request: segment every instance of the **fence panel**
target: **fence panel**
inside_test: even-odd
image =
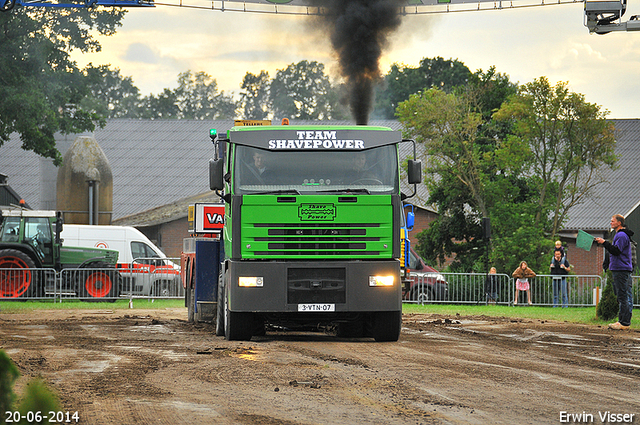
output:
[[[53,299],[55,295],[54,291],[56,287],[57,275],[55,269],[37,268],[2,268],[0,271],[0,300],[48,299]]]
[[[592,306],[596,304],[596,287],[602,288],[603,281],[602,277],[594,275],[569,275],[565,276],[543,275],[537,275],[534,279],[529,279],[531,290],[532,304],[537,305],[568,306]],[[566,286],[567,301],[563,300],[563,286]],[[563,276],[567,285],[563,285],[562,280]]]
[[[449,291],[449,302],[454,303],[465,303],[478,304],[487,302],[487,292],[485,283],[488,275],[484,273],[442,273],[448,283]],[[512,301],[513,287],[513,281],[510,276],[503,274],[496,274],[497,282],[497,286],[495,289],[497,297],[495,301],[499,304],[507,304]]]
[[[119,265],[118,270],[122,278],[122,286],[121,296],[128,298],[180,298],[184,297],[184,289],[182,286],[180,275],[180,258],[154,258],[137,258],[132,263],[124,265]]]

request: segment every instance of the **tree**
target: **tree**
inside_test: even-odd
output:
[[[611,272],[607,270],[606,279],[607,285],[601,289],[602,291],[600,300],[596,308],[596,316],[601,320],[607,321],[616,318],[619,312],[619,303],[613,289],[613,278]]]
[[[263,70],[257,75],[247,72],[243,80],[241,87],[244,91],[240,93],[241,98],[240,102],[240,106],[244,118],[249,119],[262,120],[268,117],[270,83],[268,71]]]
[[[82,71],[87,77],[90,94],[81,101],[80,105],[86,110],[93,111],[107,118],[134,118],[139,116],[140,102],[140,91],[134,84],[132,78],[121,76],[119,68],[111,70],[108,65],[102,65],[95,67],[91,63]]]
[[[548,248],[549,242],[540,228],[532,225],[536,195],[531,189],[531,183],[523,172],[524,157],[518,143],[502,143],[501,139],[508,134],[507,125],[491,120],[491,113],[511,94],[516,93],[516,86],[509,81],[507,76],[498,73],[492,68],[486,73],[480,70],[471,76],[466,86],[457,88],[448,93],[441,89],[433,88],[410,96],[409,100],[399,104],[397,114],[404,127],[406,136],[412,136],[424,147],[425,181],[430,193],[429,201],[437,207],[440,215],[430,227],[417,235],[418,251],[429,261],[442,261],[447,257],[454,257],[451,269],[463,271],[486,271],[489,265],[485,263],[486,242],[482,238],[481,220],[488,216],[492,222],[493,247],[490,260],[503,272],[514,270],[520,260],[525,259],[535,268],[540,261],[540,252]]]
[[[521,87],[518,94],[511,97],[495,115],[496,119],[513,123],[514,135],[522,141],[521,145],[528,157],[527,163],[529,172],[536,178],[536,185],[540,194],[535,218],[536,224],[546,219],[547,205],[552,207],[552,227],[548,230],[553,238],[560,229],[570,209],[574,206],[584,202],[595,186],[605,182],[602,172],[605,168],[613,168],[617,160],[614,152],[615,148],[614,125],[605,119],[609,111],[601,110],[600,106],[586,102],[584,95],[570,92],[566,83],[560,82],[553,88],[544,76]]]
[[[287,68],[278,70],[270,86],[270,103],[273,114],[279,118],[291,118],[309,120],[316,120],[331,119],[335,105],[330,102],[331,84],[329,78],[324,72],[324,65],[315,61],[311,62],[304,60],[294,64],[290,64]]]
[[[231,119],[235,117],[236,104],[232,97],[224,94],[224,91],[218,92],[217,81],[209,75],[202,71],[192,74],[190,70],[179,74],[178,79],[179,86],[175,91],[177,102],[180,112],[180,118],[191,119]]]
[[[63,161],[55,145],[54,133],[59,132],[66,134],[93,130],[96,124],[103,125],[104,121],[96,112],[86,111],[79,104],[88,92],[86,79],[69,56],[71,50],[78,49],[83,52],[100,50],[100,44],[94,39],[93,34],[109,35],[115,33],[125,13],[123,9],[113,8],[64,9],[15,7],[12,11],[0,14],[0,120],[0,146],[9,139],[11,132],[20,133],[23,149],[33,151],[39,155],[53,159],[57,166]]]
[[[139,117],[145,119],[176,119],[180,117],[180,109],[179,109],[177,96],[175,92],[167,88],[165,88],[162,93],[159,93],[156,97],[152,94],[144,97],[140,102],[141,106],[140,110],[138,113]]]
[[[440,216],[432,227],[418,235],[419,250],[429,260],[442,259],[446,256],[457,255],[451,267],[457,270],[487,270],[481,258],[485,247],[481,239],[481,217],[490,217],[492,224],[492,243],[490,261],[502,271],[511,272],[521,260],[526,260],[533,269],[544,269],[555,235],[574,199],[587,196],[603,166],[610,166],[614,159],[611,129],[596,106],[587,104],[581,95],[571,96],[564,90],[544,90],[544,78],[515,93],[515,86],[491,68],[487,73],[477,72],[464,89],[457,89],[448,94],[435,88],[413,96],[398,107],[398,114],[408,136],[413,135],[424,147],[427,170],[425,181],[430,191],[429,201],[437,206]],[[491,111],[502,103],[503,107],[492,115]],[[547,158],[544,167],[538,162],[540,158]],[[547,93],[534,98],[530,93]]]
[[[456,87],[466,85],[472,74],[467,66],[457,60],[446,60],[440,57],[434,58],[423,58],[417,68],[398,64],[393,64],[390,71],[384,78],[384,82],[376,87],[376,101],[373,115],[385,119],[393,119],[398,105],[409,98],[413,94],[434,87],[449,93]]]

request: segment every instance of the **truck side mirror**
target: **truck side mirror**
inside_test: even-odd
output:
[[[220,157],[219,159],[209,159],[209,182],[211,190],[224,190],[223,174],[223,170],[224,162]]]
[[[410,211],[407,214],[406,221],[406,225],[408,230],[412,230],[414,226],[415,220],[415,216],[414,212]]]
[[[407,164],[408,168],[407,167],[408,183],[411,184],[417,184],[422,182],[421,162],[409,159]]]

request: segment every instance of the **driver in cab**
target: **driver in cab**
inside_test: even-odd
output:
[[[352,183],[371,182],[371,180],[377,180],[377,178],[373,172],[367,166],[367,155],[363,152],[357,152],[355,155],[354,162],[351,169],[346,172],[343,181],[345,184]]]

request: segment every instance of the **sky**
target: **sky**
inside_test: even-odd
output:
[[[583,2],[525,8],[404,16],[401,27],[391,35],[380,62],[381,73],[386,74],[393,63],[417,66],[422,58],[442,57],[461,61],[473,72],[495,66],[497,71],[508,75],[512,81],[524,84],[545,75],[553,85],[560,81],[567,82],[570,90],[585,95],[586,102],[595,103],[609,111],[608,118],[640,118],[640,32],[615,32],[605,35],[590,34],[583,23]],[[203,71],[215,78],[221,91],[238,96],[243,78],[247,72],[256,74],[265,69],[273,79],[278,70],[303,60],[324,62],[326,72],[335,80],[340,78],[335,57],[326,34],[312,25],[313,17],[305,16],[193,9],[166,6],[151,8],[130,8],[115,36],[97,36],[103,51],[89,54],[74,53],[73,57],[81,67],[90,62],[95,65],[110,64],[112,68],[119,68],[122,75],[131,77],[143,95],[158,94],[165,88],[176,88],[178,74],[188,70],[195,72]],[[640,2],[634,4],[631,0],[624,18],[640,13]]]

